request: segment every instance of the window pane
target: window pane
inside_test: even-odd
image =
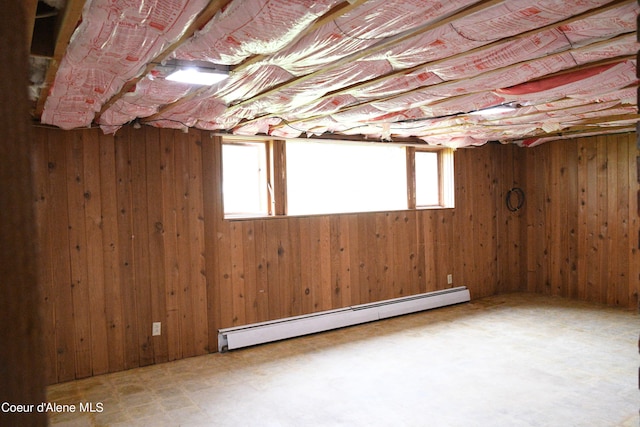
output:
[[[223,178],[223,190],[224,210],[226,215],[268,215],[266,165],[266,149],[264,143],[245,143],[243,144],[223,144],[222,148]]]
[[[292,215],[349,212],[397,210],[407,208],[406,160],[404,148],[395,146],[338,144],[322,142],[287,142],[286,149],[288,214]]]
[[[423,152],[417,151],[415,155],[416,197],[416,206],[436,206],[440,204],[439,195],[439,187],[438,154],[435,152]]]

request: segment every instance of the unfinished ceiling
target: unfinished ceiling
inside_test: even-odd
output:
[[[50,0],[43,2],[30,1],[34,17],[32,51],[35,120],[64,129],[98,126],[109,134],[128,124],[185,129],[190,127],[237,134],[288,137],[327,135],[385,140],[413,138],[429,144],[456,147],[484,144],[489,141],[512,142],[529,146],[556,139],[586,135],[634,131],[637,118],[636,54],[640,48],[636,38],[636,21],[640,8],[636,1],[574,0],[346,0],[230,0]],[[228,78],[210,87],[167,81],[166,77],[177,65],[191,62],[203,67],[213,63],[231,69]]]

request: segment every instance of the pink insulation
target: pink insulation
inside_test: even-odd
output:
[[[66,54],[63,59],[43,112],[42,122],[66,129],[89,126],[105,102],[118,92],[127,81],[139,75],[147,63],[180,37],[185,29],[207,4],[208,0],[173,0],[169,1],[147,0],[88,0],[84,7],[82,21],[73,36]]]
[[[185,29],[210,2],[206,0],[88,0],[79,26],[60,65],[41,120],[65,129],[89,126],[102,108],[130,79],[141,78],[131,92],[122,95],[101,115],[99,123],[106,132],[115,132],[120,126],[137,119],[154,126],[182,129],[193,126],[203,129],[232,131],[242,135],[265,134],[284,137],[330,133],[361,134],[369,138],[417,137],[431,144],[442,144],[457,147],[517,137],[524,141],[545,127],[556,132],[579,120],[619,110],[621,114],[635,108],[636,62],[625,57],[640,50],[635,34],[636,20],[640,7],[637,2],[627,2],[579,20],[561,23],[573,16],[609,4],[609,0],[507,0],[482,9],[475,0],[370,0],[316,28],[311,25],[331,10],[346,3],[339,0],[233,0],[168,57],[173,59],[206,61],[226,65],[241,65],[224,81],[208,88],[167,81],[160,67],[146,76],[140,76],[146,65],[181,36]],[[467,113],[506,103],[519,107],[513,112],[497,117],[475,116]],[[478,4],[476,12],[440,25],[443,19]],[[607,65],[594,69],[584,64],[610,60]],[[542,77],[559,72],[551,81]],[[251,64],[242,63],[255,57]]]
[[[195,34],[192,40],[176,50],[172,56],[180,59],[209,61],[218,64],[235,65],[254,55],[266,55],[275,53],[290,43],[307,27],[341,1],[339,0],[310,1],[302,0],[244,0],[231,2],[200,31]]]
[[[573,98],[591,97],[621,89],[628,85],[637,82],[635,61],[628,60],[620,63],[594,67],[555,77],[541,80],[534,85],[525,83],[518,86],[497,90],[506,99],[521,100],[525,99],[528,103],[535,104],[561,99],[566,97]]]
[[[342,59],[382,41],[388,37],[397,35],[407,30],[427,24],[434,20],[475,2],[468,0],[441,0],[431,1],[409,0],[370,0],[354,10],[338,18],[300,39],[297,43],[273,56],[268,61],[279,66],[295,75],[302,75],[315,71],[332,62]]]
[[[461,55],[457,58],[439,61],[433,67],[428,65],[417,73],[422,76],[429,75],[442,80],[461,80],[461,82],[442,85],[434,91],[423,91],[407,95],[402,94],[392,100],[373,103],[375,107],[385,112],[407,109],[429,102],[435,97],[452,96],[509,86],[546,74],[575,66],[575,59],[569,54],[556,56],[545,61],[543,57],[570,49],[571,45],[566,36],[557,29],[551,29],[530,36],[499,44],[486,51]],[[267,109],[292,119],[304,101],[304,91],[309,93],[308,98],[318,97],[319,93],[315,85],[307,89],[307,81],[275,94]],[[424,50],[421,58],[415,50],[411,51],[414,60],[420,62],[440,59],[469,48],[468,42],[454,43],[424,43],[425,39],[437,35],[436,40],[442,41],[448,33],[449,40],[455,40],[451,32],[440,28],[420,36],[422,44],[414,42],[411,46],[435,46],[430,50]],[[569,13],[559,6],[559,2],[551,1],[536,9],[535,19],[529,19],[532,30],[536,25],[547,24],[560,19],[559,12],[565,18]],[[609,34],[627,26],[621,22],[633,22],[633,14],[627,13],[626,18],[617,20],[608,27],[592,30],[591,36],[599,41],[604,33]],[[521,2],[524,12],[495,18],[494,24],[499,28],[508,18],[521,18],[521,14],[533,13],[527,2]],[[372,70],[371,63],[364,60],[378,58],[374,55],[349,65],[348,69]],[[479,25],[485,14],[493,15],[495,7],[468,18],[470,26]],[[595,2],[574,1],[573,6],[581,11],[607,2]],[[353,73],[341,73],[339,68],[329,71],[337,77],[342,76],[350,84],[354,81]],[[411,87],[404,85],[405,91],[436,83],[432,80],[419,82],[414,80]],[[377,83],[378,97],[381,89],[398,83],[399,78]],[[608,54],[602,45],[593,50],[603,56]],[[369,108],[360,120],[371,120],[372,112]],[[359,92],[365,94],[369,93],[366,83]],[[530,66],[531,58],[543,58]],[[522,62],[522,66],[508,66],[514,62]],[[348,113],[347,118],[354,120],[354,113]],[[384,75],[384,69],[380,69],[375,75]],[[383,95],[392,95],[393,89],[389,87],[389,91]],[[499,38],[499,31],[495,29],[495,39]],[[617,52],[608,53],[619,55],[619,47]],[[286,114],[287,108],[293,114]],[[590,18],[591,23],[599,22]],[[458,35],[459,40],[467,39]],[[346,93],[352,93],[357,97],[354,90]],[[331,114],[330,108],[324,113]],[[385,52],[390,63],[389,56],[389,52]],[[290,106],[282,105],[288,101]],[[510,2],[509,7],[515,9]],[[633,47],[638,47],[634,41]],[[400,45],[408,44],[411,40]]]
[[[484,10],[480,13],[459,20],[452,25],[461,36],[467,39],[488,42],[517,34],[523,31],[542,27],[562,19],[608,3],[608,0],[512,0],[507,2],[503,2]]]

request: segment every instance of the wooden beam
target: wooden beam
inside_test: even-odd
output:
[[[49,91],[54,81],[61,61],[67,49],[71,37],[76,28],[79,21],[80,21],[85,0],[68,0],[64,9],[62,12],[55,38],[54,53],[45,77],[45,81],[36,106],[35,116],[39,118],[42,114],[46,100],[49,94]]]
[[[146,66],[144,71],[137,77],[125,83],[121,90],[104,104],[98,114],[96,115],[95,120],[97,122],[102,114],[107,110],[125,94],[127,93],[159,63],[169,56],[172,52],[192,36],[197,31],[203,27],[214,17],[217,12],[228,4],[232,0],[211,0],[207,7],[202,10],[198,16],[177,41],[173,43],[165,49]]]

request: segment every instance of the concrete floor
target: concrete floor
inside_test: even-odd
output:
[[[48,401],[62,404],[103,403],[102,413],[50,413],[52,426],[417,426],[639,426],[638,411],[640,406],[638,336],[640,326],[637,313],[556,298],[525,294],[510,294],[349,328],[221,354],[214,354],[51,386],[48,390]]]

